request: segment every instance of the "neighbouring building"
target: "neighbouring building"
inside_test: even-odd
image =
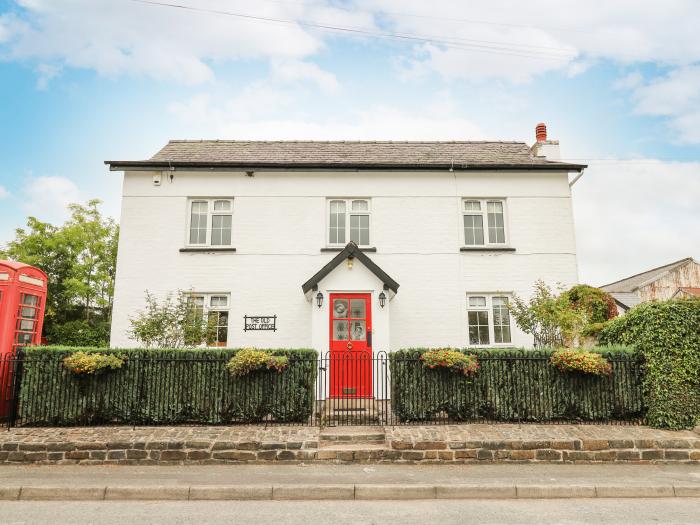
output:
[[[622,315],[631,308],[642,302],[657,300],[665,300],[676,298],[700,296],[700,264],[691,257],[687,257],[678,261],[643,272],[600,287],[610,294],[615,300]]]
[[[179,289],[191,294],[195,305],[216,318],[218,329],[214,345],[234,347],[310,347],[318,350],[387,351],[417,346],[488,347],[532,346],[532,338],[518,330],[507,309],[513,293],[528,297],[536,280],[569,286],[578,281],[570,185],[586,166],[559,161],[558,141],[547,141],[545,125],[537,125],[537,142],[531,147],[521,142],[445,142],[171,141],[147,161],[106,161],[111,170],[124,171],[121,223],[111,341],[113,347],[131,347],[129,318],[144,308],[146,290],[160,297]]]

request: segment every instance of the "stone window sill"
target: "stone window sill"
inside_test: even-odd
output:
[[[236,252],[236,248],[230,247],[187,247],[183,248],[179,248],[179,252],[184,253],[229,253]]]
[[[513,247],[499,246],[470,246],[468,247],[461,247],[459,252],[514,252],[517,250]]]
[[[346,248],[344,247],[325,247],[320,249],[321,253],[332,252],[339,252]],[[373,253],[377,252],[377,248],[375,247],[360,247],[361,252],[368,252]]]

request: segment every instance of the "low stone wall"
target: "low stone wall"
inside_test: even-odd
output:
[[[690,431],[674,432],[631,426],[583,425],[451,425],[442,427],[410,426],[368,430],[335,428],[331,437],[326,430],[309,427],[136,427],[62,428],[22,428],[0,433],[0,464],[107,464],[140,465],[290,462],[435,463],[524,462],[572,463],[611,462],[658,463],[669,462],[700,463],[700,434]]]

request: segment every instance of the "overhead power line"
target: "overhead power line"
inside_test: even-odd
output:
[[[128,0],[137,3],[160,7],[164,7],[189,11],[228,16],[247,21],[300,26],[338,34],[352,34],[360,36],[415,42],[436,44],[444,47],[537,59],[569,61],[577,56],[577,51],[522,44],[506,43],[450,37],[393,32],[385,32],[353,27],[334,25],[312,21],[290,19],[262,16],[224,10],[196,7],[188,5],[152,0]]]

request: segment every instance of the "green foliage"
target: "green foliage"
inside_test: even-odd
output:
[[[419,358],[427,349],[404,350],[389,354],[392,383],[392,410],[403,421],[426,421],[445,413],[457,421],[492,420],[541,422],[563,420],[593,421],[610,419],[621,420],[637,420],[644,415],[641,387],[641,363],[638,355],[628,348],[610,347],[596,350],[610,362],[613,374],[606,376],[561,373],[549,363],[553,350],[506,349],[502,350],[466,349],[461,352],[476,355],[480,368],[477,375],[469,377],[444,370],[430,370],[425,368]]]
[[[45,332],[49,340],[55,340],[63,342],[64,345],[78,347],[90,346],[97,347],[105,347],[109,344],[110,330],[110,323],[107,321],[80,319],[66,322],[62,324],[56,324],[50,328],[50,332]]]
[[[603,290],[584,284],[574,286],[562,294],[564,300],[576,308],[581,308],[586,312],[588,323],[602,323],[617,316],[618,312],[616,304],[612,296]]]
[[[96,375],[108,370],[115,370],[121,368],[124,363],[124,359],[117,355],[113,354],[106,354],[98,352],[90,353],[82,351],[77,351],[69,356],[64,358],[63,363],[66,368],[77,375]]]
[[[468,376],[472,376],[476,374],[479,368],[478,361],[475,355],[471,354],[465,354],[461,352],[449,349],[437,349],[424,352],[420,357],[423,362],[424,366],[430,369],[443,368]]]
[[[610,321],[601,332],[599,339],[603,343],[634,345],[644,357],[645,363],[644,389],[645,401],[648,407],[647,423],[653,427],[675,429],[690,428],[700,422],[700,298],[644,303],[633,308],[623,316]]]
[[[534,286],[534,292],[528,302],[515,295],[510,306],[510,311],[519,327],[525,332],[534,335],[536,347],[574,347],[582,343],[582,336],[595,335],[602,325],[598,325],[617,315],[617,309],[613,298],[602,290],[586,285],[577,285],[565,291],[560,290],[558,295],[542,281],[538,279]]]
[[[279,422],[305,422],[312,413],[317,369],[317,353],[312,350],[268,350],[271,355],[287,357],[288,366],[284,373],[254,372],[242,377],[231,376],[225,365],[239,350],[235,349],[121,349],[112,351],[102,348],[35,347],[27,349],[21,388],[19,416],[27,425],[58,426],[97,424],[219,424],[260,422],[269,420]],[[126,361],[122,367],[100,376],[79,377],[66,369],[62,361],[78,350],[87,353],[116,354]]]
[[[610,375],[612,372],[612,368],[609,362],[599,353],[582,350],[568,349],[560,349],[553,352],[550,358],[550,363],[562,372],[577,372],[595,375]]]
[[[239,350],[228,362],[226,366],[232,376],[244,376],[252,372],[260,370],[274,370],[280,373],[287,368],[289,361],[286,356],[274,356],[269,351],[250,348]]]
[[[153,295],[146,291],[146,308],[130,320],[131,327],[129,334],[138,342],[142,344],[147,348],[192,348],[208,342],[212,341],[215,335],[215,318],[207,317],[192,304],[189,295],[181,291],[176,292],[173,298],[173,293],[169,293],[161,303]]]
[[[65,344],[73,341],[61,339],[68,332],[59,327],[70,321],[80,320],[109,322],[111,318],[118,237],[119,232],[117,224],[111,219],[103,217],[99,210],[100,200],[90,200],[85,205],[73,204],[69,205],[71,216],[62,226],[56,226],[29,216],[26,228],[18,228],[15,232],[15,239],[9,242],[5,249],[0,250],[0,259],[10,259],[34,265],[46,272],[48,277],[47,305],[44,328],[47,339],[54,344]]]

